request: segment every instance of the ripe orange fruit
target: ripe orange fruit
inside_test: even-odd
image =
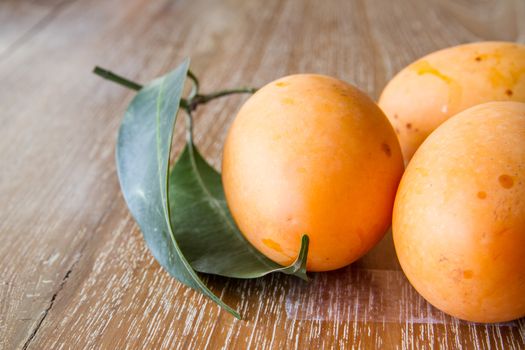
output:
[[[492,102],[473,107],[451,118],[430,135],[418,150],[408,166],[400,184],[395,203],[393,219],[393,235],[396,251],[402,268],[410,282],[421,295],[432,304],[445,312],[461,319],[478,322],[503,322],[525,316],[525,186],[525,103],[511,102]]]
[[[300,245],[301,235],[306,234],[311,238],[307,266],[309,271],[322,271],[336,269],[351,263],[363,255],[380,240],[390,224],[394,198],[398,183],[403,171],[403,161],[399,145],[392,127],[386,117],[373,101],[353,86],[331,77],[309,74],[302,74],[281,78],[263,87],[243,105],[231,127],[224,148],[222,175],[227,202],[235,221],[248,241],[267,257],[280,264],[289,264],[296,258]]]

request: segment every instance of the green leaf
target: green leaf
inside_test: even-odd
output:
[[[157,261],[175,278],[209,297],[238,318],[241,316],[233,309],[224,303],[207,288],[185,258],[178,245],[172,230],[169,218],[168,193],[168,169],[173,129],[189,65],[188,58],[177,69],[165,76],[157,79],[140,90],[130,104],[119,130],[116,154],[118,174],[122,190],[130,211],[139,225],[147,244]]]
[[[278,271],[289,274],[293,274],[307,280],[305,264],[308,247],[308,236],[303,236],[298,257],[294,263],[287,267],[283,267],[268,259],[260,253],[245,239],[236,226],[227,207],[220,174],[207,163],[193,144],[188,143],[172,169],[169,180],[170,184],[169,199],[171,211],[171,219],[177,241],[188,260],[194,269],[201,272],[237,278],[254,278]]]
[[[308,236],[303,237],[297,261],[287,267],[282,267],[265,258],[246,241],[236,227],[226,206],[220,176],[201,156],[193,144],[189,142],[173,169],[170,177],[168,170],[173,131],[189,66],[188,58],[175,70],[143,87],[129,105],[119,131],[116,154],[117,169],[122,191],[131,213],[140,227],[147,245],[158,262],[175,278],[207,296],[238,318],[239,314],[213,294],[202,282],[195,270],[203,272],[241,278],[252,278],[276,271],[293,274],[306,279],[306,261],[308,246]]]

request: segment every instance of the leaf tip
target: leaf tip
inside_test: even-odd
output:
[[[243,320],[242,317],[239,312],[223,302],[221,299],[218,303],[219,306],[239,320]]]
[[[190,64],[191,60],[192,59],[188,56],[185,56],[181,64],[182,65],[183,65],[188,68],[185,69],[189,69]]]
[[[296,275],[300,278],[300,279],[306,282],[310,282],[310,279],[307,274],[306,271],[304,273]]]
[[[299,253],[297,258],[295,262],[292,266],[294,266],[294,271],[291,273],[304,280],[308,282],[308,277],[306,271],[306,267],[309,245],[309,238],[307,234],[303,234],[301,238],[301,245]]]

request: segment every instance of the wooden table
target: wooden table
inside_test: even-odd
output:
[[[186,56],[192,57],[192,69],[200,76],[204,91],[243,85],[259,86],[281,76],[298,72],[315,72],[336,76],[356,85],[376,99],[384,85],[399,69],[420,56],[443,47],[477,40],[525,40],[525,5],[522,0],[485,2],[465,1],[299,1],[85,0],[81,1],[45,0],[38,1],[6,0],[0,1],[0,204],[0,348],[46,349],[273,348],[279,349],[334,348],[486,348],[525,349],[525,320],[502,325],[474,325],[447,317],[424,302],[407,283],[399,269],[389,235],[377,248],[351,267],[331,273],[314,275],[310,285],[290,276],[273,275],[257,280],[237,280],[215,277],[204,278],[214,291],[246,317],[240,322],[205,298],[170,278],[151,257],[120,193],[114,162],[115,135],[123,113],[134,93],[94,76],[90,71],[97,63],[143,83],[175,67]],[[221,149],[226,131],[244,97],[233,97],[208,104],[197,112],[196,143],[215,166],[220,166]],[[180,128],[176,129],[176,149],[180,149]]]

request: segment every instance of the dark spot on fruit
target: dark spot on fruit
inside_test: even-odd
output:
[[[475,56],[475,61],[479,62],[483,59],[482,58],[481,56],[477,56],[476,58]]]
[[[407,123],[406,126],[407,129],[411,129],[412,128],[412,124],[411,123]]]
[[[395,133],[398,134],[400,134],[400,130],[396,127],[395,129]]]
[[[417,132],[420,130],[417,128],[415,128],[414,131]]]
[[[480,191],[477,193],[477,197],[480,199],[485,199],[487,196],[486,192],[482,191]]]
[[[398,115],[396,114],[394,114],[394,119],[398,119]]]
[[[513,187],[514,183],[514,181],[512,177],[508,175],[504,174],[502,175],[500,175],[498,179],[500,184],[503,188],[509,189]]]
[[[466,279],[471,279],[473,276],[473,271],[471,270],[467,270],[463,271],[463,277]]]
[[[443,256],[441,256],[438,261],[440,263],[444,263],[449,261],[449,259],[447,257]]]
[[[391,153],[392,154],[390,146],[386,143],[382,143],[381,146],[382,151],[388,156],[386,157],[391,157]]]
[[[510,97],[513,95],[513,91],[511,89],[507,89],[505,92],[506,95]]]
[[[495,233],[496,236],[500,236],[510,231],[510,229],[509,228],[505,228]]]

